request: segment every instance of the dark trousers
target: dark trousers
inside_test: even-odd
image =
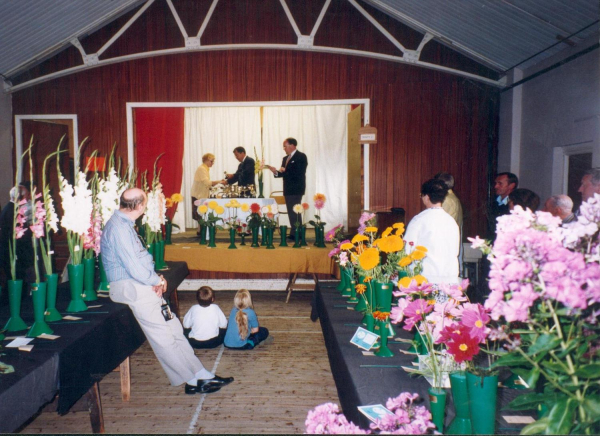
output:
[[[269,334],[268,329],[260,326],[258,332],[252,334],[248,337],[247,342],[243,347],[236,348],[230,347],[226,348],[237,350],[243,350],[252,349],[260,343],[268,338]]]
[[[285,195],[285,199],[287,211],[290,223],[290,236],[294,236],[296,229],[296,222],[299,222],[299,225],[302,225],[302,221],[301,214],[298,214],[293,211],[293,207],[297,204],[300,204],[302,200],[302,195]]]
[[[191,197],[192,203],[192,218],[196,221],[197,221],[201,218],[200,217],[197,210],[198,210],[198,206],[195,206],[194,203],[197,199],[195,197]]]
[[[220,328],[218,336],[215,337],[208,340],[202,341],[197,340],[189,337],[191,329],[184,329],[184,334],[191,346],[196,349],[208,349],[215,348],[223,344],[224,339],[226,331],[226,328]]]

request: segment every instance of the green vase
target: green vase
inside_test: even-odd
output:
[[[102,254],[98,254],[98,261],[100,276],[100,282],[98,287],[98,291],[108,291],[110,288],[105,270],[102,259]]]
[[[82,259],[82,263],[84,266],[84,283],[83,294],[82,296],[84,301],[94,301],[98,300],[97,294],[94,286],[95,278],[95,257],[90,259]]]
[[[366,295],[366,290],[363,294],[358,296],[358,302],[355,307],[355,311],[359,311],[363,312],[367,310],[366,298],[365,293]],[[359,274],[358,277],[358,284],[367,286],[364,282],[364,276],[363,276]]]
[[[306,241],[306,226],[302,226],[301,229],[301,238],[300,245],[303,247],[308,245]]]
[[[259,237],[258,232],[259,228],[258,227],[254,227],[251,229],[252,237],[252,242],[251,247],[255,247],[256,248],[260,246],[258,242]]]
[[[208,247],[212,248],[216,248],[216,240],[215,242],[216,236],[216,227],[212,226],[208,228],[209,236],[209,240]]]
[[[367,313],[366,313],[363,319],[363,323],[366,324],[366,329],[374,334],[375,330],[375,321],[373,316],[371,312]]]
[[[44,318],[46,322],[54,322],[62,320],[62,316],[61,315],[56,308],[56,300],[58,284],[58,273],[54,273],[46,276],[46,309]]]
[[[259,174],[258,180],[259,194],[258,198],[264,198],[263,191],[264,187],[263,180],[263,175],[261,171]]]
[[[374,354],[380,357],[393,357],[394,353],[390,350],[388,346],[387,328],[388,320],[383,321],[378,319],[377,323],[379,327],[380,337],[380,346],[378,350]]]
[[[157,241],[153,243],[154,245],[154,250],[153,255],[154,253],[155,270],[160,270],[164,268],[165,267],[164,260],[164,241]]]
[[[469,402],[466,374],[463,372],[454,372],[449,375],[453,402],[455,410],[455,416],[445,431],[445,434],[472,434],[472,426],[470,417]]]
[[[42,334],[52,334],[53,330],[49,327],[44,318],[44,314],[46,306],[46,282],[36,283],[31,284],[34,313],[34,323],[28,332],[26,337],[35,338]]]
[[[371,309],[372,311],[376,304],[373,282],[372,280],[366,283],[365,283],[367,287],[365,292],[366,304],[368,304],[368,306],[367,310]],[[362,322],[364,323],[365,322],[365,318],[363,318]]]
[[[497,399],[498,379],[497,375],[483,377],[467,372],[466,376],[469,399],[469,407],[473,434],[495,434],[496,412]]]
[[[269,227],[265,229],[267,233],[267,244],[266,248],[269,249],[275,249],[275,247],[273,244],[274,229],[270,227]]]
[[[419,355],[424,355],[428,354],[428,352],[426,346],[424,342],[421,334],[417,331],[415,331],[413,339],[412,344],[407,351],[410,352],[415,353]]]
[[[428,390],[430,406],[430,411],[432,415],[432,421],[436,426],[438,431],[442,433],[444,423],[445,413],[446,399],[447,395],[445,391],[441,388],[430,387]]]
[[[236,229],[233,227],[232,226],[229,230],[230,244],[228,248],[229,249],[237,249],[237,247],[235,244]]]
[[[344,274],[344,268],[340,265],[338,264],[340,272],[340,280],[336,288],[336,290],[340,291],[340,292],[344,290],[346,286],[345,280],[346,276]]]
[[[392,295],[393,286],[391,282],[381,283],[376,280],[374,286],[376,297],[376,310],[383,312],[391,313]],[[390,323],[388,317],[387,326],[388,336],[395,336],[395,331]]]
[[[167,221],[165,224],[165,245],[172,245],[172,229],[173,225],[171,221]]]
[[[287,227],[286,225],[282,225],[279,227],[280,231],[280,247],[286,247],[288,246],[287,241]]]
[[[245,239],[246,235],[242,230],[242,233],[240,233],[240,238],[241,240],[240,245],[242,246],[246,246]]]
[[[264,225],[261,225],[261,241],[260,245],[262,246],[266,246],[267,244],[267,234],[266,229]]]
[[[147,244],[147,249],[149,253],[153,258],[153,262],[155,258],[154,252],[155,250],[155,244],[153,243],[149,244]]]
[[[301,248],[301,232],[300,227],[296,227],[296,230],[294,234],[294,243],[293,248]]]
[[[200,234],[199,238],[200,238],[199,244],[201,245],[205,245],[207,244],[206,240],[207,232],[207,227],[201,224],[199,232]]]
[[[7,280],[10,313],[10,317],[4,329],[9,332],[19,331],[27,329],[27,325],[23,320],[20,315],[23,280]]]
[[[345,286],[344,290],[343,290],[341,295],[344,297],[350,297],[352,294],[352,282],[354,282],[353,278],[353,274],[346,268],[344,268],[342,273],[346,275]]]
[[[159,250],[160,255],[161,269],[165,269],[166,265],[165,258],[165,242],[166,241],[162,240],[160,242],[159,240],[160,252]]]
[[[354,280],[352,280],[350,285],[350,289],[351,293],[349,298],[347,300],[348,303],[358,303],[359,301],[359,298],[357,298],[356,289],[356,281]],[[360,299],[361,300],[362,300],[362,296]]]
[[[75,265],[69,264],[67,267],[68,271],[71,300],[67,308],[67,312],[81,312],[87,310],[87,306],[82,298],[84,279],[84,265],[82,264]]]
[[[322,225],[318,225],[320,226],[315,227],[316,237],[316,241],[315,246],[319,248],[324,248],[326,247],[324,237],[324,228]]]

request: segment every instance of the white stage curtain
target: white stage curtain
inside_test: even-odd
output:
[[[202,156],[206,153],[211,153],[215,155],[215,162],[210,171],[211,180],[220,180],[224,178],[224,172],[235,173],[239,164],[233,153],[233,149],[239,146],[244,147],[249,156],[254,157],[254,147],[260,148],[261,133],[260,128],[260,107],[206,107],[204,108],[186,108],[184,118],[184,148],[182,194],[185,200],[179,205],[173,222],[182,228],[197,228],[197,223],[192,219],[191,198],[191,188],[196,169],[202,164]]]
[[[317,105],[313,106],[268,106],[263,108],[263,137],[266,163],[277,168],[281,166],[282,159],[285,155],[282,146],[284,140],[290,136],[298,140],[298,149],[307,155],[308,165],[306,176],[307,186],[303,201],[309,204],[310,208],[305,215],[306,221],[313,219],[315,212],[313,199],[314,193],[323,193],[327,198],[325,207],[321,212],[321,219],[327,223],[326,230],[342,223],[347,227],[347,141],[347,115],[351,109],[349,105]],[[270,171],[264,170],[265,196],[269,196],[270,192],[283,190],[283,179],[275,179]],[[285,215],[280,218],[281,223],[288,223]]]

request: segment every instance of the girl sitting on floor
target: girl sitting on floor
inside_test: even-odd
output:
[[[229,322],[224,341],[225,347],[233,349],[252,349],[260,343],[266,340],[269,336],[268,329],[259,326],[258,320],[254,310],[250,293],[247,289],[242,289],[236,293],[234,300],[234,306],[229,317]]]
[[[227,325],[227,321],[224,314],[218,305],[214,304],[215,298],[213,290],[207,286],[202,286],[197,292],[196,296],[198,304],[191,307],[183,319],[184,333],[192,347],[198,349],[214,348],[223,344]]]

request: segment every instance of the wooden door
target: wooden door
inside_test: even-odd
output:
[[[362,123],[362,106],[359,106],[348,113],[348,148],[347,159],[348,181],[348,194],[347,211],[348,233],[355,233],[359,226],[359,220],[363,207],[362,170],[362,154],[361,145],[358,140],[358,132]]]

